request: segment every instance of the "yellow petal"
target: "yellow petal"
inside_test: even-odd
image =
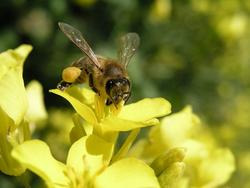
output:
[[[70,132],[70,139],[71,143],[73,143],[79,139],[84,136],[89,135],[89,132],[88,134],[87,130],[84,125],[87,124],[79,114],[75,113],[72,118],[72,119],[74,123],[74,125]]]
[[[32,48],[30,45],[22,45],[14,50],[9,50],[4,52],[0,54],[0,91],[1,95],[0,102],[0,106],[7,115],[12,118],[15,124],[19,124],[22,120],[26,112],[28,104],[26,93],[24,86],[22,75],[23,71],[23,65],[24,61],[30,52]]]
[[[143,149],[139,148],[142,146],[136,144],[134,145],[134,149],[136,152],[140,151],[141,158],[142,158],[148,162],[152,162],[155,158],[164,152],[168,150],[169,146],[167,141],[165,141],[163,136],[165,132],[161,132],[161,125],[157,125],[153,127],[150,130],[149,138],[145,139],[143,145]]]
[[[235,169],[235,161],[234,157],[232,153],[229,149],[223,148],[221,149],[217,149],[212,152],[209,157],[202,161],[201,165],[199,166],[198,167],[198,172],[199,176],[204,183],[204,186],[209,187],[217,187],[223,184],[228,181]]]
[[[81,115],[85,120],[92,124],[96,124],[97,122],[97,120],[94,111],[88,106],[77,99],[73,97],[66,92],[61,91],[57,89],[53,89],[49,91],[51,92],[60,96],[61,96],[70,102],[72,106],[73,106],[77,113]]]
[[[95,105],[94,104],[96,93],[92,91],[92,90],[85,87],[73,86],[69,88],[66,91],[68,94],[85,104],[89,106]]]
[[[86,148],[88,153],[92,155],[103,155],[103,159],[105,164],[109,163],[110,160],[113,153],[114,146],[114,142],[109,142],[99,137],[94,135],[90,135],[86,142]]]
[[[22,175],[20,174],[24,173],[25,169],[19,162],[12,158],[11,153],[11,151],[13,147],[10,142],[6,139],[5,140],[6,136],[4,138],[4,136],[0,134],[0,149],[1,147],[0,156],[1,154],[0,161],[0,171],[8,175],[17,176]]]
[[[24,169],[19,162],[12,158],[11,153],[10,153],[13,148],[12,141],[17,135],[12,136],[13,131],[10,131],[9,127],[14,127],[14,121],[8,116],[7,116],[5,112],[0,108],[0,122],[1,120],[0,129],[0,171],[4,173],[9,175],[13,175],[17,176],[21,174],[25,171],[25,167]],[[17,128],[22,128],[25,127],[21,125]]]
[[[142,122],[137,122],[124,119],[119,118],[111,115],[112,116],[110,116],[106,118],[101,122],[101,126],[104,132],[105,131],[127,131],[138,128],[150,126],[153,124],[150,124]]]
[[[170,146],[177,146],[181,144],[184,140],[188,138],[194,134],[198,131],[199,131],[200,126],[200,121],[197,116],[193,113],[191,107],[188,106],[181,111],[173,114],[162,119],[161,126],[160,126],[158,131],[153,131],[157,134],[161,134],[161,136],[165,143]],[[154,135],[153,132],[149,135],[152,139],[153,137],[157,139],[159,135]]]
[[[127,155],[127,156],[137,158],[139,158],[148,163],[150,162],[146,161],[145,157],[144,159],[142,154],[144,150],[144,149],[147,145],[148,144],[148,140],[144,139],[146,138],[142,138],[138,140],[130,149]]]
[[[187,148],[187,154],[185,160],[188,164],[195,166],[200,166],[200,162],[204,160],[208,157],[210,151],[208,149],[205,143],[202,142],[194,139],[187,139],[183,142],[182,146],[186,148]]]
[[[67,160],[67,165],[73,168],[76,173],[79,174],[83,174],[84,171],[88,171],[90,174],[92,176],[98,172],[101,169],[109,162],[112,152],[113,148],[113,144],[109,143],[98,137],[94,135],[91,135],[83,137],[74,143],[70,149]]]
[[[166,100],[162,98],[147,98],[138,102],[124,106],[118,116],[119,118],[124,119],[125,119],[137,122],[147,121],[157,117],[165,116],[171,112],[171,104]]]
[[[140,188],[147,187],[158,188],[160,187],[157,179],[155,175],[153,170],[147,165],[144,162],[134,158],[126,158],[116,162],[110,166],[106,169],[105,169],[103,173],[96,177],[95,187],[98,188],[130,188],[128,187],[135,188]]]
[[[156,118],[154,118],[143,122],[143,124],[148,125],[152,125],[150,126],[155,125],[159,124],[159,120]]]
[[[47,144],[39,140],[30,140],[32,141],[27,141],[20,145],[16,147],[12,150],[12,156],[21,163],[22,163],[22,165],[38,175],[39,176],[46,182],[46,184],[52,187],[57,187],[57,185],[61,185],[66,187],[69,183],[69,179],[65,176],[64,172],[66,171],[66,166],[62,163],[54,159],[51,153]]]
[[[232,174],[235,169],[235,160],[233,155],[229,149],[225,148],[218,148],[214,146],[207,147],[209,146],[206,143],[191,139],[184,141],[183,146],[187,148],[187,154],[185,160],[186,164],[192,168],[192,172],[191,170],[192,177],[195,173],[196,175],[191,183],[192,185],[196,185],[198,183],[194,180],[197,179],[199,184],[205,187],[217,187],[223,184],[228,181]]]
[[[191,107],[188,106],[181,111],[177,113],[172,114],[169,116],[163,118],[161,122],[162,123],[151,128],[149,135],[148,142],[141,155],[145,159],[152,162],[152,160],[163,152],[172,147],[176,147],[179,146],[184,147],[183,142],[194,134],[196,134],[201,129],[200,125],[200,121],[197,116],[193,113]],[[187,146],[188,150],[189,152],[189,148]]]
[[[28,98],[28,104],[29,102],[28,110],[26,116],[26,117],[30,123],[31,122],[37,123],[41,121],[46,119],[48,115],[47,114],[44,103],[43,95],[43,91],[42,86],[38,81],[33,80],[26,86],[26,90]]]

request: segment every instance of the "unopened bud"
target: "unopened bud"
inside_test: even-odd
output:
[[[165,153],[164,153],[159,156],[151,163],[151,167],[154,169],[156,176],[158,176],[167,168],[171,165],[176,162],[182,162],[184,158],[186,153],[186,149],[184,148],[178,147],[180,148],[175,148],[171,149]]]
[[[158,178],[160,184],[162,188],[168,188],[175,187],[175,185],[178,181],[183,175],[184,174],[185,166],[184,162],[175,162],[162,172],[161,174]]]

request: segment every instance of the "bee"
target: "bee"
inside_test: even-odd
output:
[[[87,83],[93,91],[100,95],[104,97],[106,101],[106,105],[114,104],[116,107],[122,100],[126,103],[131,94],[131,85],[127,71],[127,67],[131,59],[135,53],[139,45],[140,41],[138,34],[134,33],[128,33],[121,37],[120,40],[118,54],[118,59],[116,60],[105,58],[101,56],[96,55],[90,47],[82,35],[80,31],[68,24],[60,22],[58,25],[61,30],[86,56],[79,59],[72,63],[72,65],[64,69],[62,73],[62,81],[58,84],[57,88],[63,90],[64,90],[73,84],[83,83]]]

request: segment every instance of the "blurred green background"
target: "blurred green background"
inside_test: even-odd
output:
[[[227,185],[231,187],[250,187],[250,91],[250,0],[244,0],[128,0],[124,1],[108,0],[53,0],[49,1],[43,0],[2,0],[0,4],[0,51],[16,47],[23,43],[30,43],[34,48],[27,60],[24,69],[24,76],[25,84],[34,79],[41,82],[44,88],[45,102],[47,109],[52,111],[52,116],[56,116],[56,109],[69,106],[65,101],[58,97],[49,93],[48,89],[55,88],[61,77],[61,71],[74,60],[82,56],[81,52],[69,41],[59,29],[57,23],[61,21],[71,24],[82,32],[92,48],[96,53],[107,57],[116,58],[117,48],[117,38],[127,32],[137,32],[141,38],[141,44],[137,53],[128,68],[133,85],[131,102],[146,97],[152,97],[161,96],[166,98],[172,103],[174,113],[188,104],[192,105],[194,112],[198,114],[206,125],[210,127],[221,146],[230,147],[236,157],[237,170]],[[41,129],[36,133],[38,137],[46,137],[50,143],[56,139],[63,140],[63,136],[58,138],[49,135],[49,131],[61,129],[60,123],[45,130]],[[18,180],[0,173],[0,187],[17,187]],[[34,187],[39,187],[39,181],[34,177]],[[62,142],[60,147],[65,147]]]

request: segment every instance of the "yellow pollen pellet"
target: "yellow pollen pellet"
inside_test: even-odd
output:
[[[71,83],[75,82],[78,77],[80,76],[81,72],[81,70],[79,68],[75,67],[68,67],[64,69],[62,73],[62,79],[67,82]]]

